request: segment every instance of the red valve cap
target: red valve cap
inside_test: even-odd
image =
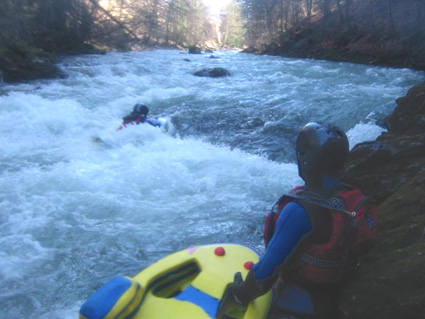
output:
[[[215,255],[220,256],[224,256],[225,254],[225,250],[224,248],[220,246],[221,247],[217,247],[214,251]]]
[[[251,270],[254,265],[255,264],[251,261],[247,261],[246,263],[245,261],[244,267],[245,269],[250,270]]]

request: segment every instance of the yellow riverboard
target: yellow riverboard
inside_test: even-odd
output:
[[[252,265],[258,262],[260,256],[258,252],[248,247],[234,244],[223,244],[221,245],[208,245],[192,247],[175,253],[160,260],[144,270],[133,278],[127,277],[115,277],[96,292],[84,303],[80,310],[80,319],[204,319],[217,318],[217,313],[226,288],[232,283],[236,272],[241,272],[244,279]],[[245,319],[259,319],[266,318],[273,294],[269,292],[250,303],[243,317]]]

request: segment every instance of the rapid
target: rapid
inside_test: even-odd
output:
[[[9,319],[40,318],[77,319],[79,307],[100,286],[116,275],[133,276],[160,258],[193,245],[230,242],[246,244],[263,251],[262,234],[264,217],[279,196],[301,182],[295,165],[294,143],[298,129],[311,120],[330,121],[347,131],[351,147],[358,143],[374,139],[384,131],[383,120],[396,106],[396,99],[406,94],[409,88],[423,81],[425,73],[407,69],[399,69],[323,61],[243,54],[235,51],[221,51],[210,54],[192,55],[176,50],[154,50],[141,52],[111,53],[104,55],[84,55],[64,58],[59,65],[68,76],[58,80],[40,80],[24,84],[3,84],[0,89],[0,318]],[[149,105],[151,116],[165,116],[170,124],[169,132],[147,125],[136,125],[117,131],[123,118],[137,102]],[[223,78],[203,78],[192,75],[204,67],[224,67],[233,75]],[[102,139],[102,144],[94,143],[94,138]]]

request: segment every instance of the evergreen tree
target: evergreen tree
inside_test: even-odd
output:
[[[223,47],[228,48],[242,48],[245,43],[245,32],[242,10],[241,6],[236,0],[232,0],[227,6],[224,10],[222,17],[222,22],[220,27],[221,37],[221,43]]]

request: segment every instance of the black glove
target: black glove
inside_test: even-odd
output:
[[[251,301],[249,297],[249,293],[247,290],[248,286],[247,288],[246,282],[243,281],[242,277],[241,272],[237,272],[234,276],[234,282],[230,289],[234,299],[237,304],[243,307],[247,307],[250,301]]]
[[[255,274],[252,270],[248,272],[245,281],[244,281],[240,272],[235,273],[233,284],[228,287],[225,292],[221,302],[217,317],[218,319],[231,318],[243,318],[247,309],[249,302],[266,293],[270,290],[277,277],[276,274],[264,280],[255,280]]]
[[[243,289],[244,283],[241,273],[237,272],[234,277],[234,281],[232,285],[227,288],[221,302],[216,319],[235,318],[242,319],[244,316],[249,302],[240,300],[237,295],[237,291]]]

